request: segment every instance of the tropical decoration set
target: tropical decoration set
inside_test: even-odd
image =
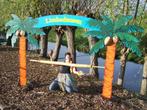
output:
[[[104,67],[98,66],[94,66],[82,64],[66,64],[62,62],[47,61],[39,60],[30,60],[30,61],[49,64],[60,65],[72,66],[84,68],[104,68],[104,77],[102,95],[104,97],[110,99],[112,98],[112,84],[114,72],[114,65],[116,48],[116,44],[119,43],[124,46],[125,46],[140,57],[141,53],[138,47],[139,41],[139,40],[135,35],[134,33],[139,32],[144,32],[143,28],[140,27],[136,25],[131,25],[128,23],[132,18],[132,16],[124,16],[118,17],[118,19],[113,21],[110,17],[106,16],[101,16],[102,20],[94,19],[82,16],[70,15],[65,14],[61,15],[53,15],[45,16],[34,19],[30,17],[26,18],[27,19],[22,20],[17,16],[13,14],[12,15],[13,20],[7,21],[6,26],[8,29],[6,37],[12,36],[12,47],[18,38],[19,42],[19,46],[20,76],[20,83],[21,87],[26,86],[27,81],[26,76],[26,39],[31,43],[37,46],[37,42],[33,36],[39,35],[42,36],[46,34],[39,28],[41,28],[49,26],[58,26],[56,25],[63,26],[76,26],[88,29],[88,31],[83,35],[86,37],[95,37],[99,39],[98,41],[93,47],[90,51],[90,55],[95,54],[101,49],[105,47],[106,47],[106,58]],[[86,75],[81,72],[80,71],[79,75]]]

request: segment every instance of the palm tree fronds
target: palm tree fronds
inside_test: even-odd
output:
[[[138,43],[140,41],[137,39],[138,38],[132,35],[131,34],[118,32],[117,34],[116,32],[116,36],[118,36],[121,41],[125,41]]]
[[[110,17],[106,16],[101,16],[103,20],[102,22],[104,23],[102,24],[109,25],[111,24],[112,26],[113,22],[113,21]]]
[[[5,25],[6,27],[11,26],[9,27],[14,26],[17,24],[18,24],[18,22],[13,20],[8,21]]]
[[[134,53],[136,53],[140,58],[142,54],[139,48],[138,49],[138,44],[137,43],[135,44],[134,42],[130,42],[126,41],[127,42],[121,42]]]
[[[98,41],[92,48],[89,53],[90,54],[94,54],[98,52],[98,51],[104,47],[104,39],[102,39]]]
[[[119,17],[117,21],[116,20],[114,28],[115,30],[120,28],[121,26],[126,25],[127,22],[133,18],[132,16],[123,16]]]
[[[8,37],[12,36],[18,29],[19,31],[19,27],[17,25],[10,27],[7,31],[6,35],[6,39],[8,39]]]
[[[99,20],[89,20],[88,23],[89,25],[95,27],[99,28],[103,26],[103,23]]]
[[[31,34],[34,35],[45,35],[45,34],[42,29],[37,28],[33,28],[31,31]]]
[[[95,37],[99,39],[104,38],[102,37],[106,36],[99,31],[89,31],[85,33],[84,32],[84,37]]]
[[[21,22],[20,18],[17,16],[13,14],[11,14],[11,15],[13,19],[9,21],[5,24],[6,27],[10,26],[10,27],[15,25],[19,25]]]
[[[26,37],[28,38],[29,42],[32,42],[32,44],[36,44],[35,41],[36,39],[30,36],[37,35],[45,35],[45,34],[42,29],[36,28],[34,28],[34,25],[38,22],[37,19],[33,19],[32,17],[29,17],[23,20],[22,20],[17,16],[13,14],[12,13],[12,17],[13,19],[7,22],[5,26],[10,28],[8,29],[7,34],[7,38],[12,35],[13,35],[12,39],[13,37],[13,41],[17,41],[15,40],[14,39],[16,39],[15,34],[16,31],[18,30],[22,30],[27,33],[27,36]]]
[[[28,39],[29,43],[37,47],[39,47],[37,39],[35,39],[32,35],[28,35]]]
[[[21,21],[19,17],[17,15],[13,14],[11,14],[11,15],[14,20]]]
[[[129,33],[140,32],[144,32],[144,29],[142,27],[134,25],[125,25],[116,30],[116,32],[122,32]]]

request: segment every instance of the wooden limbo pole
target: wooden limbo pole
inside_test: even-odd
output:
[[[29,61],[34,62],[48,64],[57,65],[70,66],[82,68],[105,68],[101,66],[94,66],[86,64],[82,64],[68,63],[62,62],[52,61],[40,60],[36,60],[32,59]]]

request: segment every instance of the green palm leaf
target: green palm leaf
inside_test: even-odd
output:
[[[118,29],[122,26],[126,24],[128,21],[132,19],[132,16],[122,16],[120,17],[119,17],[117,21],[115,23],[114,30]]]
[[[39,47],[37,39],[35,39],[32,35],[28,35],[28,39],[29,43],[37,47],[38,48]]]
[[[99,20],[89,20],[88,23],[89,25],[95,27],[100,28],[98,27],[103,27],[103,23]]]
[[[37,19],[33,19],[30,17],[28,17],[28,18],[24,20],[24,27],[26,28],[24,28],[26,32],[30,33],[32,35],[45,35],[45,34],[42,29],[36,28],[34,28],[34,25],[38,22]]]
[[[13,14],[11,14],[12,18],[17,21],[21,21],[21,20],[17,15]]]
[[[108,36],[113,36],[113,29],[114,25],[113,21],[110,17],[106,16],[101,16],[103,20],[102,21],[103,25],[104,25],[101,29],[102,33],[106,33],[104,34]]]
[[[123,26],[116,30],[116,32],[122,32],[129,33],[140,32],[144,32],[144,29],[142,27],[134,25],[123,25]]]
[[[120,37],[119,38],[123,43],[125,45],[138,55],[139,55],[140,57],[141,53],[138,47],[137,46],[137,45],[139,41],[136,37],[136,36],[129,34],[130,33],[139,32],[143,32],[143,28],[140,27],[135,25],[127,25],[128,21],[132,19],[132,16],[123,16],[118,18],[117,21],[113,21],[112,19],[107,16],[101,16],[103,20],[102,21],[98,20],[92,20],[88,23],[92,26],[98,27],[101,29],[97,31],[93,31],[91,30],[85,33],[84,36],[89,36],[96,37],[101,40],[100,41],[96,43],[90,51],[90,54],[97,53],[99,50],[100,49],[104,47],[104,39],[108,36],[112,37],[116,36]]]
[[[103,22],[102,20],[103,24],[108,25],[112,25],[113,24],[113,20],[109,17],[107,16],[101,16],[103,20]]]
[[[103,38],[105,35],[106,37],[106,35],[99,31],[86,31],[88,32],[84,33],[84,37],[95,37],[99,39]]]
[[[19,28],[17,25],[15,26],[13,26],[7,30],[6,37],[7,40],[10,35],[11,37],[13,33],[14,34]]]
[[[117,36],[118,36],[121,41],[125,41],[138,43],[140,41],[137,39],[138,38],[132,35],[131,34],[118,32],[119,33],[114,34]]]
[[[31,33],[32,29],[34,29],[34,25],[38,22],[30,17],[29,17],[27,18],[23,21],[24,30],[29,33]]]
[[[102,39],[98,41],[92,48],[89,53],[92,54],[93,54],[97,53],[100,49],[104,47],[104,39]]]
[[[18,23],[13,20],[11,20],[5,24],[6,27],[11,26],[13,26],[17,24]]]
[[[17,16],[13,14],[11,14],[11,15],[13,19],[9,21],[5,24],[6,27],[10,26],[11,27],[12,26],[21,24],[21,21],[18,16]]]
[[[13,35],[13,36],[11,40],[12,44],[12,47],[14,47],[14,45],[16,42],[18,38],[16,35]]]
[[[10,28],[9,29],[7,32],[7,37],[11,36],[13,33],[14,38],[12,36],[13,40],[13,41],[17,41],[13,39],[15,39],[17,38],[14,36],[16,31],[18,30],[22,30],[26,32],[28,36],[26,36],[31,43],[36,45],[36,42],[37,40],[31,36],[36,35],[45,35],[45,33],[41,30],[43,29],[34,28],[34,26],[37,22],[37,19],[32,19],[34,18],[29,17],[24,20],[22,20],[17,16],[13,14],[12,13],[12,17],[13,19],[8,22],[7,22],[5,26]]]
[[[140,49],[138,48],[138,44],[133,42],[129,42],[128,41],[124,42],[121,42],[134,53],[135,53],[140,57],[142,55]]]
[[[45,35],[45,34],[42,29],[35,28],[34,30],[34,34],[37,35],[42,35],[40,36],[44,35]]]

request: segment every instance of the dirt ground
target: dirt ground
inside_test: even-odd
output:
[[[36,54],[32,52],[28,52],[27,55],[27,74],[28,86],[21,88],[19,85],[19,66],[18,53],[18,49],[13,49],[9,47],[1,46],[0,47],[0,109],[3,110],[145,110],[147,109],[145,105],[143,105],[147,103],[145,101],[138,99],[137,95],[135,93],[129,92],[126,90],[116,86],[113,87],[113,96],[112,100],[107,100],[102,98],[101,95],[102,86],[101,81],[97,81],[97,79],[93,77],[84,77],[80,78],[74,75],[75,79],[77,80],[77,84],[79,89],[79,92],[70,94],[60,91],[49,91],[48,88],[49,84],[51,83],[54,78],[56,78],[58,71],[58,67],[38,63],[30,62],[29,59],[43,59]]]

